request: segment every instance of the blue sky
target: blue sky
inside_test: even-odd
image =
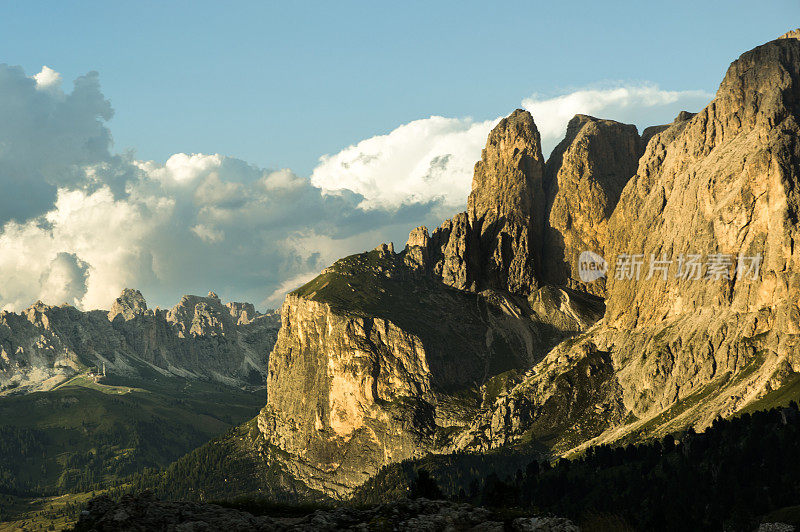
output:
[[[117,150],[136,148],[139,158],[161,160],[176,152],[224,153],[270,168],[289,167],[307,176],[320,156],[415,119],[438,115],[486,120],[509,112],[531,93],[551,94],[608,80],[648,80],[666,89],[701,89],[714,92],[729,62],[741,53],[800,24],[800,1],[698,1],[663,3],[634,1],[508,2],[501,7],[489,2],[87,2],[5,2],[0,19],[0,62],[20,65],[33,74],[46,64],[61,73],[68,82],[91,70],[98,70],[103,91],[116,110],[111,126]]]
[[[669,122],[682,109],[696,111],[708,104],[730,62],[745,51],[800,25],[800,4],[797,0],[693,2],[506,2],[500,8],[488,2],[321,3],[215,2],[2,2],[0,10],[0,309],[20,311],[38,299],[50,304],[68,303],[83,308],[108,308],[124,287],[141,289],[151,305],[171,306],[185,293],[204,294],[212,289],[226,300],[252,301],[260,308],[279,306],[286,292],[307,281],[338,258],[392,240],[401,249],[410,229],[425,223],[431,229],[465,207],[474,164],[495,121],[521,106],[531,112],[541,133],[545,155],[562,138],[568,120],[578,112],[645,126]]]

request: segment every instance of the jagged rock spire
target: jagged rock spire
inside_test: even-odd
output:
[[[135,289],[125,288],[120,296],[114,302],[108,314],[109,321],[113,321],[118,316],[127,321],[145,313],[147,310],[147,305],[145,299],[140,291]]]
[[[480,160],[476,163],[471,192],[468,199],[468,211],[469,223],[478,240],[477,260],[479,288],[488,287],[504,289],[514,293],[528,294],[539,285],[538,276],[540,271],[542,234],[545,201],[542,183],[544,171],[544,160],[541,149],[540,135],[532,117],[528,111],[517,109],[509,116],[501,120],[490,134]]]
[[[636,172],[639,158],[644,150],[636,126],[577,114],[568,124],[566,137],[553,151],[546,168],[546,192],[548,200],[543,259],[546,282],[558,285],[564,285],[601,296],[605,296],[605,283],[603,278],[583,283],[577,270],[579,254],[584,251],[591,251],[603,257],[608,239],[608,221],[626,183]]]

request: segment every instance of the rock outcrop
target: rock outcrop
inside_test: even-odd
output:
[[[668,129],[674,125],[678,125],[687,120],[691,119],[695,114],[684,110],[679,113],[672,123],[669,124],[650,126],[644,129],[641,136],[643,146],[646,147],[650,140],[656,135]]]
[[[153,530],[239,530],[276,532],[291,531],[304,532],[384,530],[389,522],[392,530],[408,531],[427,530],[465,530],[493,532],[508,530],[523,532],[578,532],[579,528],[568,519],[555,517],[518,517],[508,519],[482,507],[475,507],[468,504],[422,499],[404,499],[391,503],[368,508],[343,507],[318,510],[299,517],[274,517],[267,515],[256,516],[244,511],[208,503],[160,501],[147,492],[136,496],[124,495],[118,503],[105,496],[92,499],[74,529],[78,532],[111,532]]]
[[[476,278],[478,274],[478,254],[479,250],[477,238],[470,225],[467,213],[463,212],[446,221],[434,231],[427,243],[427,249],[423,250],[414,245],[413,232],[409,240],[407,256],[414,253],[418,253],[417,248],[421,251],[427,262],[427,273],[440,280],[446,285],[462,290],[476,291],[477,287]]]
[[[578,270],[579,254],[587,250],[604,257],[609,238],[608,221],[627,182],[635,174],[643,146],[635,126],[578,114],[568,124],[566,137],[553,151],[546,167],[547,222],[543,254],[545,278],[551,284],[573,288],[601,296],[605,296],[605,284],[602,278],[592,282],[582,282]]]
[[[126,288],[120,296],[114,302],[108,314],[108,319],[112,322],[119,317],[122,321],[126,321],[134,319],[139,316],[146,314],[147,306],[145,299],[140,291],[132,289]]]
[[[477,257],[479,270],[476,274],[479,288],[493,288],[526,295],[540,286],[541,260],[541,246],[543,238],[545,198],[543,189],[544,163],[539,132],[529,112],[518,109],[498,124],[490,134],[480,160],[476,163],[471,192],[468,199],[468,211],[469,223],[478,241]]]
[[[138,290],[125,289],[109,311],[81,311],[68,305],[50,306],[39,302],[21,313],[0,312],[0,384],[7,393],[50,389],[76,374],[91,372],[105,366],[107,372],[131,377],[146,376],[155,371],[162,374],[213,380],[233,385],[262,384],[266,373],[266,358],[276,339],[279,326],[277,313],[259,314],[250,303],[229,303],[226,307],[213,292],[206,297],[186,296],[170,310],[149,309],[142,294]]]
[[[529,299],[492,289],[477,293],[455,290],[431,276],[420,275],[416,267],[423,246],[409,245],[403,254],[395,255],[378,250],[342,259],[305,286],[288,295],[282,309],[282,326],[269,362],[268,401],[257,422],[266,439],[289,455],[284,466],[308,486],[334,497],[342,497],[384,465],[450,447],[452,434],[475,416],[485,399],[485,386],[495,376],[529,367],[554,345],[598,320],[603,304],[587,296],[548,287],[536,291]],[[425,230],[414,230],[410,242],[425,243]],[[416,249],[411,260],[408,251]]]
[[[417,228],[410,234],[405,253],[407,264],[414,270],[430,275],[455,288],[475,292],[490,288],[527,296],[541,286],[541,272],[545,201],[543,185],[544,166],[539,133],[529,112],[518,109],[500,121],[490,134],[480,160],[476,163],[467,212],[461,213],[446,221],[429,236],[426,227]]]

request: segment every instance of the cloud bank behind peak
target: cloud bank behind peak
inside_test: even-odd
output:
[[[20,68],[0,65],[0,274],[0,309],[21,310],[38,299],[50,304],[66,303],[87,309],[108,307],[125,286],[141,289],[152,306],[173,304],[183,293],[204,293],[213,289],[224,298],[251,301],[262,307],[277,307],[286,292],[303,283],[338,258],[391,240],[401,245],[410,228],[421,224],[434,225],[463,208],[471,185],[472,169],[496,119],[480,121],[437,116],[416,120],[322,158],[310,177],[298,176],[290,169],[264,169],[222,154],[176,153],[162,163],[112,153],[112,136],[107,124],[114,112],[100,89],[98,74],[91,73],[76,79],[70,92],[63,91],[61,75],[47,66],[29,78]],[[644,115],[646,125],[668,121],[682,108],[698,109],[709,97],[698,92],[663,91],[654,86],[622,86],[604,89],[575,91],[550,98],[528,98],[522,104],[533,112],[548,151],[558,142],[568,119],[578,111],[626,121]]]
[[[328,193],[343,190],[351,190],[365,197],[358,207],[364,209],[395,209],[402,205],[423,201],[439,201],[447,210],[462,209],[470,190],[473,168],[479,158],[489,132],[500,119],[481,121],[433,116],[403,124],[387,134],[368,138],[333,155],[324,155],[311,175],[311,183]],[[601,88],[580,89],[550,97],[534,95],[523,100],[522,107],[530,111],[541,134],[544,154],[548,155],[565,134],[568,121],[575,115],[581,113],[638,125],[641,129],[646,126],[671,122],[680,110],[702,108],[713,95],[702,91],[666,91],[653,84],[615,84]]]

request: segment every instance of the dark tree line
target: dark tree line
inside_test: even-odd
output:
[[[689,429],[677,439],[670,435],[658,441],[622,447],[602,446],[590,448],[582,457],[572,460],[562,459],[553,464],[546,460],[531,460],[526,466],[509,473],[506,462],[494,468],[489,457],[477,471],[474,459],[454,460],[445,468],[434,459],[387,467],[355,496],[362,502],[376,502],[381,498],[376,489],[388,493],[430,497],[442,491],[449,498],[492,507],[544,512],[569,517],[581,522],[594,515],[614,516],[638,530],[754,530],[763,515],[778,509],[800,504],[800,416],[796,402],[787,407],[743,415],[729,420],[718,419],[700,435]]]

